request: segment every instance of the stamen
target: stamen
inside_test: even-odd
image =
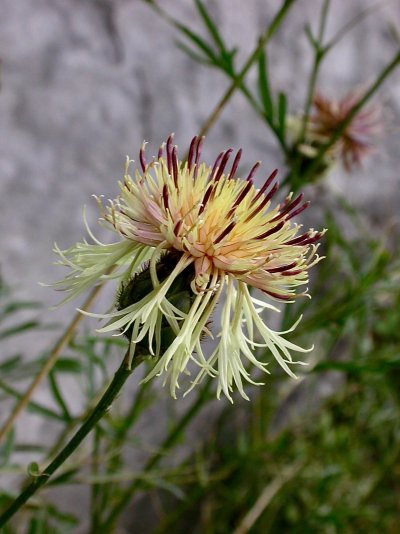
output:
[[[249,173],[249,174],[246,179],[248,181],[252,180],[252,179],[261,163],[259,160],[252,168]]]
[[[265,196],[263,200],[257,208],[249,215],[245,221],[246,223],[250,220],[263,209],[275,194],[277,191],[279,187],[279,182],[277,182],[266,196]]]
[[[213,181],[215,172],[219,166],[222,158],[224,154],[224,152],[221,152],[216,159],[213,166],[212,170],[210,174],[209,180],[212,181]]]
[[[194,136],[190,144],[188,155],[188,159],[187,162],[189,171],[191,171],[193,158],[194,154],[194,150],[195,144],[197,140],[197,136]]]
[[[177,188],[178,184],[178,170],[177,151],[176,146],[174,146],[172,150],[172,155],[171,155],[173,171],[173,175],[174,183]]]
[[[286,215],[301,202],[304,196],[302,192],[296,199],[289,203],[284,210],[280,212],[277,216],[273,218],[270,222],[275,222],[275,221],[280,219]]]
[[[146,168],[147,166],[144,154],[145,149],[145,145],[146,143],[144,142],[140,150],[139,154],[139,158],[140,162],[143,172],[146,172]]]
[[[163,198],[164,206],[166,210],[169,209],[168,194],[168,189],[166,184],[165,183],[163,187],[162,194]]]
[[[318,232],[313,236],[311,236],[309,232],[306,233],[301,235],[296,238],[293,239],[284,243],[286,245],[297,245],[301,246],[313,243],[322,237],[322,232]]]
[[[269,295],[274,298],[281,300],[288,301],[292,300],[294,297],[294,295],[282,295],[271,291],[263,290],[261,290],[265,293]]]
[[[166,145],[167,161],[167,165],[168,173],[171,174],[172,170],[172,146],[173,134],[172,134],[168,137]]]
[[[239,164],[241,158],[242,150],[243,149],[239,149],[236,155],[230,172],[228,176],[228,179],[233,179]]]
[[[286,217],[286,220],[288,220],[296,216],[310,206],[310,201],[308,201],[306,202],[296,210]]]
[[[214,244],[218,244],[221,240],[229,234],[235,226],[236,224],[233,220],[225,229],[216,239],[214,242]]]
[[[220,164],[214,180],[214,182],[218,182],[222,175],[230,156],[232,152],[232,149],[228,149],[224,154],[224,155]]]
[[[182,225],[182,219],[180,219],[175,225],[173,231],[176,236],[178,236],[180,230]]]
[[[281,221],[281,222],[276,225],[276,226],[262,234],[256,237],[255,239],[263,239],[281,230],[285,223],[285,221]]]
[[[199,138],[198,138],[196,147],[195,166],[193,177],[193,179],[196,179],[198,171],[200,155],[201,155],[201,150],[204,140],[204,136],[203,136]]]
[[[259,191],[254,199],[254,202],[256,202],[264,193],[272,182],[276,176],[278,172],[278,169],[275,169],[270,175],[262,187]],[[252,170],[255,168],[253,166],[253,168]],[[250,171],[250,175],[251,173],[252,171]]]
[[[252,181],[248,181],[246,185],[238,196],[229,212],[228,211],[227,218],[229,218],[233,214],[237,207],[247,195],[253,185]]]
[[[303,244],[301,243],[310,237],[310,233],[308,232],[303,234],[284,243],[286,245],[296,245]]]
[[[214,187],[212,183],[211,182],[208,186],[203,198],[203,200],[200,206],[199,211],[199,215],[203,212],[208,201],[210,197]]]
[[[266,269],[266,271],[272,274],[273,273],[280,273],[290,269],[296,266],[297,264],[297,262],[292,262],[292,263],[279,267],[274,268],[270,269]]]
[[[294,276],[299,274],[304,271],[302,269],[298,269],[298,270],[282,272],[282,276]]]

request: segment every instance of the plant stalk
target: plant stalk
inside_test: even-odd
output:
[[[125,383],[134,370],[143,360],[143,358],[134,358],[132,362],[130,360],[129,351],[128,351],[120,367],[116,372],[109,386],[94,409],[78,430],[70,440],[54,459],[39,475],[35,476],[31,482],[3,513],[0,517],[0,527],[4,526],[14,514],[18,512],[31,496],[35,494],[40,488],[46,484],[54,473],[72,454],[100,420],[105,415],[109,409]]]

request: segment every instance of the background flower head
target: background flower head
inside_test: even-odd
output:
[[[383,131],[382,111],[380,105],[375,101],[364,106],[354,117],[332,149],[333,155],[340,158],[346,170],[349,171],[354,166],[360,165],[363,159],[374,150],[376,143]],[[310,118],[308,135],[310,140],[314,140],[318,143],[325,143],[334,133],[363,95],[360,90],[353,90],[340,100],[330,99],[318,92],[315,96],[313,102],[314,110]]]

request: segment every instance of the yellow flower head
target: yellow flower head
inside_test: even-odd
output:
[[[61,264],[71,267],[72,272],[55,286],[71,291],[70,298],[100,280],[114,276],[122,279],[116,311],[105,316],[110,320],[100,331],[121,331],[129,335],[133,349],[146,343],[148,352],[158,358],[146,380],[165,372],[165,381],[169,380],[171,393],[175,397],[180,374],[186,371],[190,360],[200,368],[192,387],[207,374],[218,377],[218,396],[221,391],[230,399],[234,383],[246,399],[242,379],[254,383],[245,364],[246,360],[265,372],[267,362],[257,360],[253,353],[256,347],[266,347],[288,374],[295,376],[289,366],[294,363],[290,351],[307,352],[282,337],[286,332],[275,332],[267,327],[259,315],[265,309],[277,310],[271,303],[252,297],[249,286],[259,289],[270,299],[289,302],[306,292],[296,293],[297,287],[308,283],[308,269],[319,261],[316,243],[323,233],[312,230],[299,234],[299,226],[291,220],[308,206],[301,194],[293,199],[291,194],[281,203],[272,208],[271,201],[278,188],[275,170],[258,190],[252,180],[260,163],[255,163],[245,180],[236,176],[241,154],[240,149],[230,165],[232,150],[221,152],[212,167],[200,162],[202,138],[192,139],[187,161],[180,161],[171,135],[150,163],[146,163],[143,144],[140,154],[140,169],[136,169],[134,179],[129,174],[131,160],[127,162],[119,197],[104,207],[98,198],[103,220],[123,238],[121,242],[109,245],[81,243],[63,252],[56,248]],[[225,296],[216,346],[208,356],[203,353],[202,338],[211,334],[208,325],[212,314],[223,293]],[[166,338],[166,327],[174,336]],[[115,269],[113,275],[107,274],[111,267]]]

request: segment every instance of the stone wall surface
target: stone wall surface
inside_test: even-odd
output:
[[[227,88],[228,82],[221,73],[195,63],[176,47],[177,32],[144,2],[138,0],[0,0],[0,47],[1,69],[0,112],[0,226],[1,272],[7,282],[26,298],[36,298],[53,305],[58,299],[52,290],[39,287],[37,281],[52,281],[62,276],[61,269],[53,266],[52,246],[55,240],[62,249],[83,238],[82,205],[87,204],[88,220],[94,228],[97,214],[91,194],[104,194],[106,198],[115,196],[126,153],[135,158],[143,139],[149,140],[149,153],[173,130],[178,145],[184,150]],[[378,153],[366,166],[349,177],[338,168],[329,178],[329,188],[346,194],[350,202],[365,209],[374,225],[385,226],[398,215],[400,153],[398,149],[400,105],[400,71],[383,86],[379,96],[385,103],[390,124]],[[349,33],[329,55],[321,73],[320,87],[332,96],[341,96],[354,87],[369,84],[392,56],[397,47],[389,26],[400,28],[400,9],[397,1],[386,2]],[[317,0],[297,0],[287,19],[274,38],[270,48],[271,85],[274,91],[284,89],[289,96],[291,113],[299,110],[305,97],[305,86],[311,63],[311,51],[302,29],[308,19],[315,28],[321,2]],[[244,148],[244,164],[248,167],[260,158],[265,172],[284,164],[272,137],[241,95],[237,93],[225,108],[218,122],[208,134],[203,154],[210,159],[227,146]],[[270,0],[207,0],[208,5],[229,45],[238,47],[238,64],[242,63],[256,44],[258,36],[281,3]],[[350,19],[375,2],[364,0],[333,0],[326,33],[331,36]],[[192,0],[160,0],[160,4],[174,16],[198,31],[203,32]],[[47,318],[66,323],[75,306],[69,305]],[[43,338],[29,341],[29,337],[21,340],[22,349],[37,350],[42,347]],[[38,435],[44,431],[29,418],[24,431]],[[100,228],[97,234],[106,240],[111,238]],[[249,80],[256,80],[256,71],[250,71]]]

